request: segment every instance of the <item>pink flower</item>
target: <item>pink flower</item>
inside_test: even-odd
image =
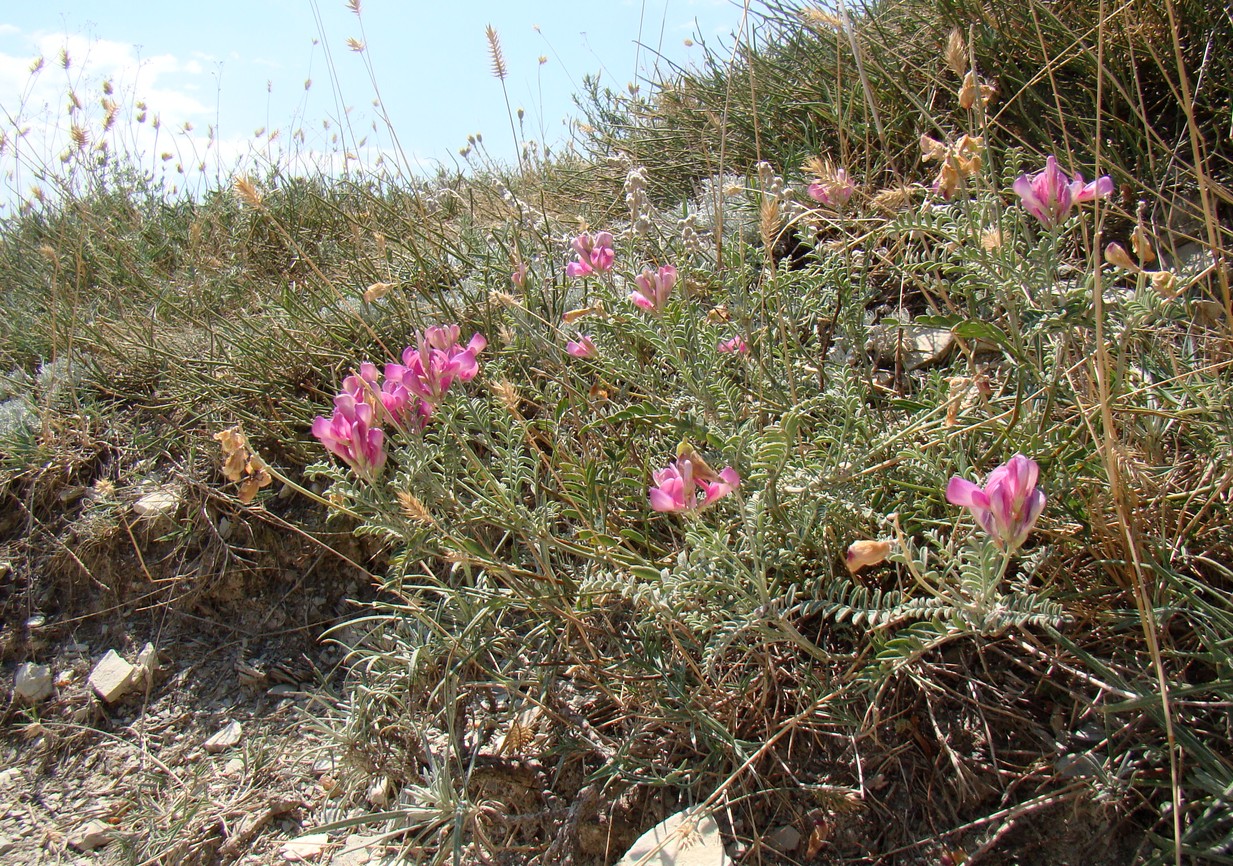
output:
[[[670,465],[653,473],[654,486],[649,489],[650,506],[655,510],[662,512],[693,512],[703,509],[732,491],[739,485],[740,477],[730,466],[716,474],[703,463],[698,468],[690,458],[678,458]]]
[[[580,335],[579,340],[567,342],[565,349],[568,354],[574,357],[581,358],[597,358],[599,353],[590,335]]]
[[[567,275],[573,277],[586,276],[596,271],[605,272],[613,267],[614,260],[613,237],[610,232],[598,232],[593,240],[590,234],[585,232],[576,237],[570,244],[578,255],[577,260],[567,265]]]
[[[397,383],[411,396],[428,404],[428,409],[439,404],[455,379],[470,381],[478,372],[477,356],[487,345],[486,339],[478,332],[473,336],[465,349],[458,345],[459,329],[457,325],[429,327],[419,341],[418,348],[407,346],[402,355],[403,364],[387,364],[385,371],[387,382]]]
[[[392,377],[388,375],[384,383],[380,383],[381,374],[372,362],[363,362],[358,373],[350,375],[343,380],[342,391],[350,395],[357,402],[367,402],[377,410],[376,421],[389,420],[397,426],[421,431],[432,411],[432,406],[413,397],[402,383],[401,371],[406,370],[400,365],[387,365],[387,375],[390,366],[396,366],[400,374]]]
[[[1034,216],[1047,228],[1053,228],[1066,219],[1075,204],[1106,197],[1112,194],[1114,187],[1111,177],[1105,176],[1085,185],[1082,175],[1077,173],[1072,181],[1058,166],[1056,158],[1051,155],[1046,160],[1046,169],[1032,176],[1022,174],[1013,184],[1014,191],[1019,195],[1023,207]]]
[[[642,309],[657,314],[663,311],[677,279],[677,271],[673,265],[664,265],[655,272],[646,269],[634,279],[640,290],[629,293],[629,300]]]
[[[729,340],[719,342],[717,346],[717,352],[724,354],[748,354],[749,350],[748,346],[742,337],[738,335]]]
[[[1046,496],[1036,486],[1040,468],[1034,461],[1021,454],[1016,454],[1005,464],[990,472],[983,489],[959,476],[952,477],[946,489],[946,498],[952,504],[969,508],[981,526],[1004,550],[1013,551],[1023,544],[1044,507]]]
[[[811,183],[808,188],[808,193],[810,197],[827,207],[840,208],[847,204],[855,191],[856,187],[843,167],[833,169],[828,178]]]
[[[517,287],[522,288],[529,270],[527,263],[519,263],[511,274],[511,282]]]
[[[335,398],[335,411],[329,420],[317,415],[312,425],[312,432],[322,443],[325,448],[346,462],[358,476],[370,482],[375,480],[386,460],[383,431],[374,425],[374,409],[371,404],[356,400],[348,391],[344,391]]]

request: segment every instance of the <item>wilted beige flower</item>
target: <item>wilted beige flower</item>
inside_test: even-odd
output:
[[[392,289],[397,285],[394,283],[382,282],[378,282],[371,285],[364,291],[363,296],[364,301],[370,303],[386,295]]]
[[[845,563],[849,571],[854,574],[863,568],[879,564],[886,560],[892,550],[892,543],[888,541],[872,540],[859,540],[852,543],[848,548],[845,559]]]
[[[1117,243],[1110,243],[1105,247],[1104,254],[1105,261],[1112,265],[1137,273],[1140,269],[1139,265],[1134,262],[1124,247]]]

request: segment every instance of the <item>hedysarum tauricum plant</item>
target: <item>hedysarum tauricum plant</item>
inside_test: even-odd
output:
[[[970,538],[957,553],[952,546],[935,545],[933,552],[941,564],[941,572],[927,566],[928,554],[918,558],[914,545],[900,533],[900,549],[891,556],[908,567],[919,586],[960,614],[969,626],[979,631],[998,631],[1014,623],[1016,593],[1003,591],[1003,584],[1014,555],[1023,545],[1044,508],[1046,496],[1038,487],[1039,468],[1036,462],[1020,453],[990,472],[983,487],[959,476],[952,476],[944,493],[949,503],[968,508],[983,532]]]

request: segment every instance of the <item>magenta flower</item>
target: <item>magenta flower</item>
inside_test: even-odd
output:
[[[358,476],[370,482],[374,481],[385,463],[384,432],[374,424],[374,409],[371,404],[357,400],[346,390],[335,397],[335,411],[329,420],[317,415],[312,425],[312,432],[322,443],[325,448],[348,464]]]
[[[1058,167],[1056,158],[1051,155],[1046,158],[1046,169],[1032,176],[1022,174],[1013,184],[1014,191],[1019,195],[1023,207],[1034,216],[1047,228],[1053,228],[1066,219],[1075,204],[1107,197],[1113,193],[1114,185],[1111,176],[1103,176],[1092,182],[1085,184],[1082,175],[1077,173],[1072,180]]]
[[[573,277],[586,276],[596,271],[605,272],[613,267],[615,255],[613,247],[613,237],[611,232],[598,232],[593,239],[589,233],[585,232],[576,237],[570,244],[578,256],[577,260],[568,264],[566,269],[567,275]]]
[[[729,493],[739,485],[740,479],[734,468],[728,467],[715,474],[707,466],[696,467],[690,458],[678,458],[668,466],[653,473],[654,486],[649,489],[650,506],[655,510],[662,512],[692,512],[701,510]]]
[[[479,371],[476,357],[487,345],[486,339],[479,333],[474,334],[465,349],[458,345],[459,329],[457,325],[429,327],[419,341],[418,347],[405,347],[402,358],[404,364],[387,364],[385,370],[386,380],[401,386],[411,396],[428,404],[428,409],[441,403],[454,380],[471,381]]]
[[[567,342],[565,349],[568,354],[574,357],[581,358],[597,358],[599,353],[590,335],[580,335],[579,340]]]
[[[1023,544],[1044,507],[1046,496],[1036,486],[1040,468],[1034,461],[1021,454],[1016,454],[1005,464],[990,472],[983,489],[959,476],[952,477],[946,489],[946,499],[952,504],[968,508],[985,531],[1006,551],[1014,551]]]
[[[811,183],[808,188],[808,194],[812,198],[825,206],[838,209],[846,205],[855,191],[856,187],[844,168],[835,168],[828,178]]]
[[[742,337],[738,335],[729,340],[719,342],[717,346],[717,352],[724,354],[748,354],[750,349]]]
[[[363,362],[358,373],[350,375],[343,380],[342,391],[350,395],[356,403],[367,402],[378,410],[375,417],[378,422],[389,420],[397,426],[406,429],[422,430],[432,411],[431,405],[414,397],[403,385],[401,374],[391,377],[387,375],[385,383],[381,383],[381,374],[372,362]],[[399,365],[393,365],[400,371],[405,370]]]
[[[655,272],[646,269],[634,279],[640,289],[629,293],[629,300],[642,309],[657,314],[663,311],[677,279],[677,271],[673,265],[664,265]]]

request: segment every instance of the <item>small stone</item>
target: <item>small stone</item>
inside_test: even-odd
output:
[[[106,845],[111,841],[111,827],[104,821],[96,819],[88,822],[69,834],[66,838],[68,845],[82,852],[87,852]]]
[[[791,853],[798,848],[802,838],[801,832],[791,825],[783,825],[773,830],[765,839],[766,843],[776,850],[782,853]]]
[[[289,841],[284,844],[281,853],[284,859],[291,862],[305,862],[319,857],[329,844],[328,834],[323,833],[305,835]]]
[[[375,847],[379,844],[380,837],[356,834],[347,837],[340,852],[334,856],[330,862],[330,866],[363,866],[372,860]]]
[[[616,866],[727,866],[731,862],[723,845],[718,826],[713,817],[708,814],[699,815],[688,809],[677,813],[651,829],[636,841]]]
[[[239,758],[232,758],[226,762],[222,771],[225,776],[232,777],[240,775],[243,771],[245,765],[243,760]]]
[[[113,649],[108,651],[95,666],[89,677],[89,685],[106,703],[112,703],[120,699],[128,691],[133,679],[135,668]]]
[[[28,630],[35,630],[43,627],[46,623],[46,615],[37,612],[26,620],[25,625]]]
[[[888,366],[894,365],[901,352],[904,369],[911,371],[943,362],[955,346],[955,338],[950,329],[926,327],[919,325],[906,324],[902,325],[878,325],[871,328],[866,350],[874,355],[881,364]]]
[[[19,666],[16,672],[14,689],[15,697],[20,700],[32,704],[42,702],[51,696],[53,689],[53,683],[51,670],[49,666],[27,662]]]
[[[0,857],[11,853],[17,848],[17,843],[6,837],[0,836]]]
[[[21,771],[14,767],[0,772],[0,790],[8,789],[21,780]]]
[[[66,655],[84,656],[89,655],[89,644],[78,642],[70,642],[63,648]]]
[[[134,502],[133,509],[137,515],[149,521],[153,521],[162,518],[172,518],[180,505],[180,496],[173,488],[160,488],[142,496]]]
[[[242,725],[237,721],[232,721],[204,742],[203,747],[207,752],[213,754],[221,752],[238,744],[242,736]]]

